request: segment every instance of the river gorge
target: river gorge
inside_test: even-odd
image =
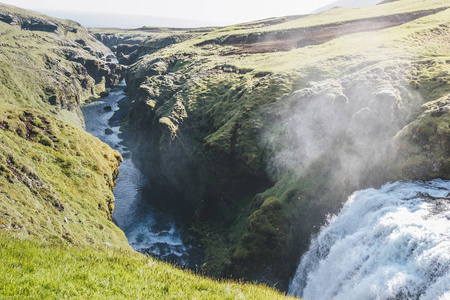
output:
[[[120,166],[120,171],[114,192],[115,200],[115,206],[112,220],[124,231],[130,245],[137,251],[151,255],[165,261],[168,261],[177,265],[195,270],[201,262],[201,253],[200,246],[194,237],[187,230],[188,222],[181,217],[181,213],[176,208],[170,207],[170,197],[182,197],[177,193],[159,189],[151,184],[146,177],[135,165],[132,160],[132,154],[120,137],[120,121],[127,112],[119,108],[120,101],[125,102],[129,100],[124,91],[124,86],[119,85],[112,90],[109,95],[91,103],[82,108],[87,131],[121,153],[123,157],[123,161]],[[168,204],[163,202],[168,200]]]
[[[387,0],[377,5],[355,9],[340,7],[315,14],[278,17],[224,27],[188,28],[86,28],[74,21],[60,19],[0,3],[0,270],[0,297],[12,298],[225,299],[279,299],[300,297],[305,300],[328,299],[448,299],[449,286],[450,94],[450,6],[443,0]]]

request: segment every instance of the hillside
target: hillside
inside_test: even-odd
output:
[[[346,7],[357,8],[371,6],[378,4],[384,1],[380,0],[368,0],[364,1],[356,0],[340,0],[332,2],[332,3],[317,9],[312,12],[314,13],[318,13],[337,7]]]
[[[217,276],[243,277],[248,280],[260,280],[284,289],[311,237],[325,221],[327,215],[336,211],[349,194],[361,188],[379,186],[389,180],[449,178],[449,148],[450,44],[450,11],[447,1],[430,0],[422,1],[400,0],[360,9],[338,8],[311,16],[278,18],[231,26],[200,34],[189,32],[152,37],[136,50],[139,56],[126,75],[129,92],[133,99],[128,117],[123,124],[136,160],[142,165],[141,169],[156,182],[181,191],[184,195],[183,202],[191,205],[194,229],[203,237],[202,242],[207,247],[203,272]],[[166,45],[162,42],[168,39],[175,42]],[[153,45],[163,45],[158,51]]]
[[[83,130],[84,122],[80,107],[108,93],[123,77],[124,66],[106,61],[111,51],[76,22],[52,18],[11,6],[0,4],[0,253],[0,298],[23,299],[88,298],[103,299],[110,298],[127,299],[131,297],[161,299],[179,297],[206,299],[269,299],[286,298],[281,294],[266,287],[207,279],[182,270],[133,251],[123,233],[112,221],[114,202],[113,192],[122,159],[119,153]]]
[[[84,122],[80,108],[83,103],[99,97],[122,78],[122,68],[114,64],[108,64],[101,58],[111,51],[100,43],[76,22],[54,19],[6,5],[0,5],[0,32],[1,38],[0,69],[1,89],[0,98],[1,150],[0,154],[1,222],[2,231],[13,232],[22,237],[45,239],[50,243],[105,246],[104,242],[112,242],[120,248],[128,248],[124,234],[110,222],[114,199],[112,192],[121,159],[120,154],[83,131]],[[89,206],[93,211],[82,209]]]

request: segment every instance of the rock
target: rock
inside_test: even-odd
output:
[[[112,130],[108,128],[106,129],[105,130],[105,134],[110,135],[112,135],[114,133],[113,130]]]
[[[106,112],[110,112],[112,110],[111,106],[107,105],[109,106],[106,106],[102,109]]]
[[[87,46],[86,42],[82,39],[76,39],[75,42],[83,46]]]
[[[53,206],[59,211],[64,211],[64,206],[58,199],[54,204],[53,202]]]
[[[58,28],[58,26],[54,23],[53,22],[42,19],[35,17],[31,17],[31,18],[23,20],[21,26],[22,29],[26,30],[37,31],[52,32],[56,32]]]
[[[4,22],[11,25],[15,25],[17,22],[16,18],[11,14],[5,13],[0,13],[0,21]]]
[[[109,62],[110,62],[114,59],[116,59],[115,55],[114,54],[110,54],[106,56],[106,61]]]
[[[130,152],[126,152],[122,154],[122,157],[125,158],[130,158],[131,157],[131,153]]]
[[[8,12],[0,11],[0,21],[4,22],[11,25],[16,25],[20,26],[24,30],[39,31],[52,32],[56,32],[58,28],[57,24],[49,20],[33,16],[26,16]]]
[[[109,95],[109,91],[103,91],[100,93],[100,97],[103,97],[101,98],[106,97]]]

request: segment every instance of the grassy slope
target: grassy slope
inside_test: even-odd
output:
[[[104,83],[97,84],[87,73],[77,72],[80,66],[67,60],[64,54],[68,50],[88,59],[95,59],[93,52],[109,52],[106,48],[90,36],[85,29],[70,21],[57,20],[9,6],[0,6],[0,9],[28,17],[33,16],[59,23],[60,33],[21,30],[17,27],[0,22],[0,258],[0,298],[22,299],[26,297],[34,299],[66,298],[127,299],[131,297],[151,299],[195,298],[200,299],[274,299],[285,297],[271,289],[254,285],[215,281],[191,274],[132,251],[122,231],[111,221],[114,199],[112,192],[121,159],[119,153],[82,130],[83,121],[78,112],[80,103],[104,91]],[[84,39],[93,51],[84,51],[74,39]],[[77,27],[77,33],[61,34],[63,26]],[[49,98],[55,94],[59,95],[57,103],[50,104]],[[84,80],[88,83],[83,87],[80,83]]]
[[[106,248],[106,242],[114,247],[128,249],[125,236],[111,221],[114,197],[112,193],[121,158],[119,154],[97,139],[67,123],[53,119],[50,115],[27,109],[16,108],[0,112],[3,128],[1,132],[0,157],[0,230],[10,232],[20,237],[45,241],[49,244],[60,244]]]
[[[410,38],[416,33],[436,27],[437,23],[445,23],[449,10],[433,15],[399,26],[380,31],[359,33],[341,37],[337,36],[334,40],[322,45],[296,49],[288,51],[249,55],[231,55],[223,56],[219,55],[228,48],[233,49],[233,46],[206,45],[202,47],[194,46],[204,41],[217,38],[224,39],[231,34],[250,33],[255,31],[269,32],[281,29],[300,28],[306,28],[318,24],[326,24],[333,21],[361,19],[374,16],[419,10],[441,7],[447,7],[445,1],[429,1],[422,3],[404,0],[386,4],[373,8],[349,9],[339,8],[340,13],[336,15],[334,10],[327,13],[305,17],[298,20],[261,28],[243,29],[229,27],[201,36],[162,50],[158,52],[157,57],[169,57],[176,54],[195,55],[194,60],[202,62],[201,70],[208,70],[220,64],[227,63],[243,69],[253,69],[257,71],[266,71],[288,73],[315,67],[316,68],[326,67],[326,76],[335,76],[362,62],[372,62],[383,61],[387,59],[407,59],[442,55],[442,53],[432,53],[440,50],[420,47]],[[142,58],[141,64],[150,61],[153,57]],[[441,52],[448,53],[445,44],[441,45]],[[437,46],[437,41],[431,40],[431,46]]]
[[[121,158],[117,152],[80,129],[84,124],[79,106],[85,101],[98,96],[97,91],[105,90],[104,83],[96,83],[80,63],[68,61],[66,53],[87,59],[96,60],[96,55],[109,52],[107,48],[95,40],[87,31],[75,22],[50,18],[11,6],[0,5],[1,13],[19,16],[24,20],[36,18],[57,24],[58,32],[22,30],[18,27],[0,22],[1,42],[0,63],[0,134],[1,138],[0,167],[1,230],[14,232],[21,237],[46,240],[50,243],[67,243],[81,246],[92,245],[104,248],[106,241],[120,248],[128,248],[124,234],[110,222],[114,199],[112,192]],[[87,48],[76,42],[81,39],[85,41]]]
[[[210,279],[181,270],[163,262],[159,262],[140,254],[129,250],[113,251],[99,251],[91,248],[83,249],[73,247],[49,246],[38,242],[24,241],[2,234],[0,241],[0,295],[14,299],[22,299],[27,296],[36,299],[59,299],[68,297],[72,299],[128,299],[132,298],[147,299],[289,299],[269,288],[250,284],[245,284],[228,281],[218,281]]]
[[[319,225],[325,214],[337,208],[342,199],[354,186],[345,187],[337,186],[329,169],[336,161],[332,154],[324,157],[299,178],[298,174],[286,173],[274,177],[275,186],[252,199],[239,193],[248,186],[236,184],[236,178],[244,179],[250,174],[259,178],[277,173],[267,167],[271,154],[284,149],[268,148],[261,137],[274,121],[280,122],[280,128],[270,128],[282,136],[284,123],[282,116],[283,106],[291,105],[290,95],[293,91],[305,88],[309,81],[319,81],[331,78],[357,82],[374,74],[389,75],[393,69],[395,81],[412,95],[419,93],[422,103],[418,104],[406,97],[404,104],[411,112],[404,120],[411,122],[396,138],[400,143],[399,156],[391,162],[397,169],[383,179],[429,178],[439,176],[448,177],[448,139],[446,135],[448,125],[447,96],[450,92],[450,60],[449,33],[450,8],[397,26],[381,30],[342,35],[324,43],[290,50],[251,54],[239,52],[247,45],[198,44],[210,40],[223,41],[231,35],[304,28],[338,22],[447,7],[448,2],[435,0],[423,1],[401,0],[369,8],[353,9],[342,8],[273,25],[261,22],[226,27],[165,48],[153,54],[143,56],[131,67],[128,82],[136,99],[134,117],[140,120],[133,129],[142,130],[144,138],[138,139],[138,146],[146,147],[145,141],[150,134],[154,137],[152,157],[158,153],[170,153],[162,161],[148,164],[152,169],[159,164],[163,175],[170,177],[172,168],[185,184],[186,194],[202,210],[199,219],[221,219],[217,223],[223,238],[208,238],[209,232],[205,230],[205,242],[211,244],[211,257],[207,259],[207,269],[223,271],[243,263],[246,267],[264,266],[262,262],[271,261],[264,272],[280,263],[286,257],[298,255],[289,252],[293,242],[292,230],[295,220],[305,219],[307,223],[295,226]],[[420,105],[440,98],[442,114],[432,115],[429,108]],[[310,232],[306,228],[304,233],[297,233],[297,244],[307,244]],[[183,173],[182,169],[200,165],[193,173]],[[253,278],[249,271],[234,270],[233,272]],[[214,249],[220,245],[223,258]],[[210,207],[204,204],[208,201],[217,204]],[[193,176],[199,176],[200,180],[191,182]],[[195,162],[185,165],[186,158]],[[352,101],[357,103],[357,97],[348,97]],[[433,172],[431,165],[436,162],[437,167]],[[439,110],[439,106],[435,103],[432,109]],[[177,158],[174,153],[181,153]]]

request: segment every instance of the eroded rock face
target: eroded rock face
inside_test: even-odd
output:
[[[170,72],[175,61],[156,59],[134,65],[128,75],[133,101],[128,120],[138,155],[144,167],[160,180],[182,191],[195,207],[197,219],[205,221],[219,211],[228,211],[239,198],[233,191],[254,189],[252,193],[265,192],[254,197],[246,231],[240,238],[240,246],[231,249],[231,261],[224,274],[231,274],[253,280],[264,280],[271,284],[283,281],[298,257],[299,249],[307,245],[311,233],[322,224],[323,216],[338,209],[343,198],[358,189],[408,177],[411,170],[411,160],[416,161],[414,151],[425,155],[416,163],[414,179],[422,179],[437,176],[448,176],[448,139],[443,136],[447,131],[446,123],[438,124],[436,120],[448,118],[446,97],[421,109],[422,97],[409,83],[410,63],[382,64],[338,78],[310,82],[281,101],[266,92],[276,83],[270,74],[260,78],[254,86],[262,86],[267,106],[262,106],[263,116],[251,110],[230,110],[229,105],[238,101],[244,107],[259,97],[257,93],[245,98],[248,90],[237,88],[239,84],[231,83],[237,74],[222,71],[206,72],[193,78]],[[431,127],[425,135],[433,140],[434,147],[417,135],[424,124]],[[209,91],[218,91],[218,95],[207,101]],[[215,82],[219,77],[216,72],[226,75],[221,83]],[[251,125],[259,123],[261,128],[253,133]],[[242,181],[247,187],[237,185],[234,180]],[[222,83],[230,93],[220,91]],[[422,145],[419,151],[413,144]]]
[[[144,32],[136,33],[131,32],[127,33],[95,33],[94,36],[100,41],[109,47],[115,54],[119,62],[124,65],[130,65],[136,62],[141,56],[154,53],[159,50],[174,44],[182,42],[192,37],[193,34],[172,34],[168,35],[164,34],[152,34],[150,30],[148,33]]]
[[[118,34],[110,33],[95,33],[94,36],[100,41],[111,49],[115,54],[119,62],[124,65],[131,65],[130,55],[138,49],[145,41],[147,37],[146,35],[142,35],[136,34],[131,33],[122,35]]]
[[[269,30],[257,25],[258,30],[225,29],[149,55],[143,50],[147,45],[149,54],[153,51],[150,39],[138,51],[142,56],[130,67],[127,76],[132,103],[126,125],[130,132],[129,141],[139,155],[133,157],[140,161],[144,172],[182,192],[194,211],[192,216],[207,250],[204,271],[219,277],[230,276],[267,282],[283,289],[311,238],[329,214],[336,212],[348,195],[358,189],[376,186],[390,180],[448,178],[447,103],[440,98],[449,93],[448,52],[441,52],[440,47],[433,48],[434,53],[442,53],[442,57],[419,60],[401,55],[388,59],[371,57],[378,51],[391,47],[392,39],[378,47],[371,55],[358,52],[358,40],[347,34],[366,30],[368,27],[355,28],[350,25],[378,22],[378,29],[399,25],[421,17],[442,13],[444,8],[390,16],[309,27]],[[448,25],[441,24],[429,29],[404,36],[415,45],[441,45],[448,34]],[[280,55],[292,64],[300,63],[303,67],[286,75],[274,65]],[[287,51],[300,47],[304,49],[275,54],[249,54],[259,52]],[[324,61],[306,62],[321,51]],[[341,42],[347,40],[354,41],[355,49]],[[307,36],[310,29],[323,35]],[[404,45],[396,42],[394,53]],[[431,107],[421,107],[429,101]],[[311,45],[327,43],[324,47]],[[347,27],[350,31],[338,32]],[[187,49],[194,44],[195,50]]]
[[[21,29],[35,31],[56,32],[58,29],[58,25],[52,21],[37,17],[31,16],[25,16],[5,11],[0,9],[0,21],[4,22],[8,24],[13,25],[20,26]]]
[[[395,176],[399,178],[403,178],[407,177],[420,180],[436,178],[449,178],[450,170],[450,95],[447,95],[437,100],[427,103],[422,106],[423,113],[413,122],[404,127],[394,138],[396,153],[394,163]]]
[[[107,47],[99,42],[84,28],[77,23],[69,20],[61,20],[6,5],[0,5],[0,24],[4,34],[2,48],[4,56],[0,57],[3,67],[2,80],[7,80],[7,76],[14,76],[14,81],[20,82],[25,81],[28,87],[33,87],[33,92],[27,93],[24,89],[17,94],[18,87],[10,84],[5,85],[7,94],[5,101],[12,102],[14,95],[24,95],[21,101],[32,107],[42,107],[42,102],[50,105],[47,112],[72,115],[71,119],[79,126],[83,126],[83,122],[80,107],[83,103],[106,94],[110,88],[117,84],[123,79],[124,67],[118,64],[107,62],[103,59],[110,51]],[[38,70],[39,76],[34,75],[34,70]],[[53,33],[48,35],[42,31]]]

